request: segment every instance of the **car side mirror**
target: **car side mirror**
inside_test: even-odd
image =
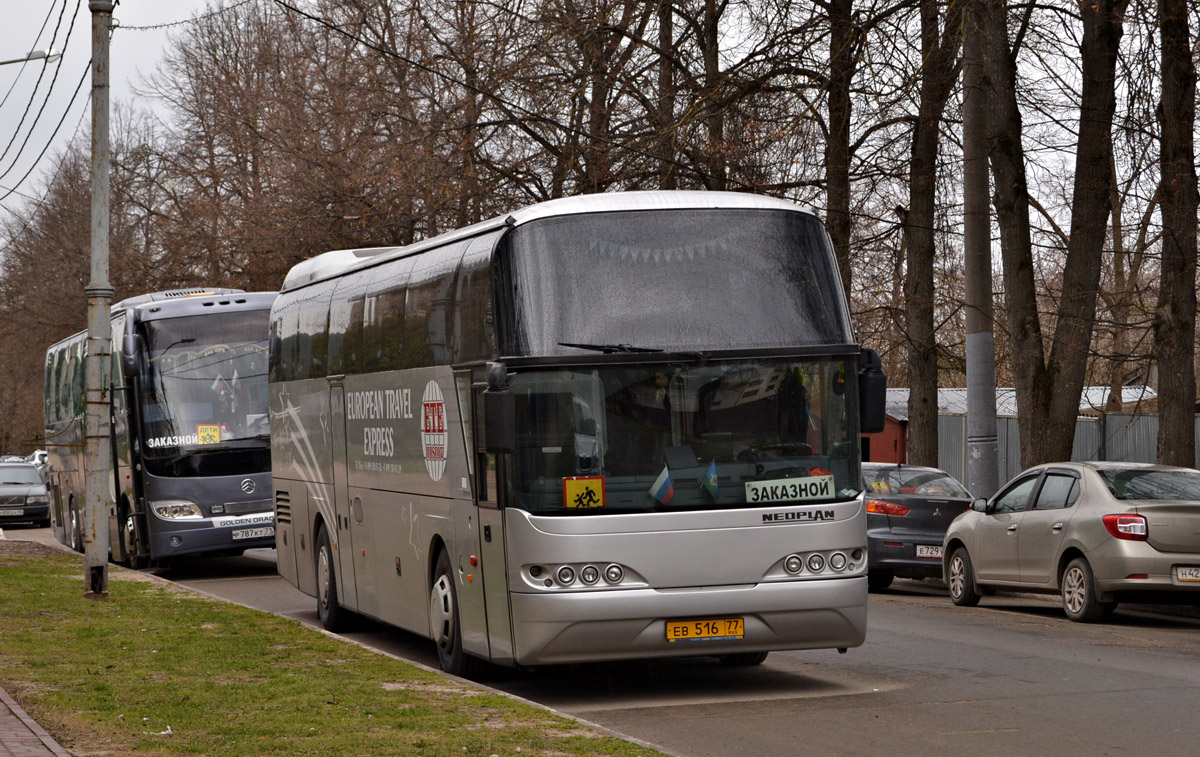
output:
[[[977,512],[985,513],[988,512],[988,501],[984,498],[975,498],[971,505],[971,509]]]

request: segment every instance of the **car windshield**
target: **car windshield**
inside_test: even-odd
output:
[[[186,449],[221,450],[240,440],[258,440],[264,448],[268,445],[267,339],[269,310],[255,310],[152,320],[147,323],[148,376],[142,395],[142,416],[147,457],[171,457]]]
[[[857,395],[853,362],[825,358],[715,361],[692,364],[621,364],[589,369],[531,370],[515,374],[512,383],[516,408],[516,450],[508,458],[508,480],[513,506],[543,514],[577,514],[761,506],[763,502],[847,500],[859,493],[858,426],[855,405],[846,399]],[[575,478],[586,477],[595,485],[585,491]]]
[[[1114,497],[1119,500],[1189,500],[1200,501],[1200,471],[1186,470],[1107,469],[1099,471],[1100,476]]]
[[[17,466],[0,466],[0,483],[10,485],[26,485],[41,484],[42,480],[41,476],[33,466],[25,464]]]
[[[897,466],[884,468],[864,467],[863,474],[863,487],[868,493],[881,494],[935,496],[963,498],[971,497],[962,484],[948,474],[942,471],[917,468],[906,468]]]

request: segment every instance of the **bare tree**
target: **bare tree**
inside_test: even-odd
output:
[[[1112,186],[1111,129],[1115,106],[1114,73],[1125,0],[1081,4],[1083,36],[1079,51],[1082,64],[1082,86],[1070,238],[1062,275],[1063,287],[1049,357],[1045,352],[1030,233],[1030,200],[1022,141],[1022,116],[1017,104],[1017,71],[1013,46],[1009,43],[1006,7],[1002,0],[982,0],[979,15],[985,36],[983,47],[983,86],[991,101],[987,127],[1004,271],[1009,338],[1018,399],[1023,466],[1070,458],[1079,399],[1087,363]],[[1029,21],[1029,7],[1016,33],[1019,42]]]
[[[908,407],[909,418],[907,452],[909,462],[919,465],[938,466],[938,361],[935,325],[934,265],[938,150],[944,112],[958,75],[962,37],[963,4],[957,2],[947,9],[944,20],[939,18],[939,3],[935,0],[921,0],[921,78],[919,108],[912,138],[912,155],[909,177],[909,208],[901,215],[907,258],[907,271],[904,280],[905,319],[907,326],[909,392]]]
[[[1161,179],[1159,196],[1162,218],[1162,272],[1155,322],[1155,356],[1159,369],[1160,430],[1158,440],[1158,458],[1161,463],[1192,467],[1196,464],[1194,430],[1196,402],[1195,341],[1198,197],[1194,142],[1196,83],[1196,68],[1192,57],[1187,0],[1158,0],[1162,89],[1158,115],[1161,128]]]

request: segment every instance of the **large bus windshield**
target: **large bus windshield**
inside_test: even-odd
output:
[[[510,506],[541,514],[570,515],[762,506],[759,490],[768,485],[823,483],[821,487],[780,501],[828,502],[853,498],[860,491],[857,417],[853,404],[847,402],[847,380],[854,381],[852,362],[826,358],[715,361],[693,364],[642,364],[517,372],[512,382],[516,406],[516,449],[508,458]],[[599,476],[604,480],[605,501],[574,502],[562,477]],[[665,502],[653,495],[652,485],[666,468],[674,494]]]
[[[673,350],[743,349],[848,344],[856,340],[842,304],[844,300],[825,229],[815,217],[793,212],[737,209],[666,213],[651,211],[608,212],[542,219],[517,228],[510,234],[508,254],[500,254],[509,281],[500,287],[501,297],[512,297],[513,322],[507,328],[508,354],[550,355],[572,353],[571,344],[616,345]]]
[[[141,398],[146,458],[172,457],[185,450],[202,448],[208,450],[245,446],[239,440],[256,439],[265,447],[269,432],[267,370],[267,337],[269,310],[257,310],[151,320],[146,323],[146,351],[148,359]]]

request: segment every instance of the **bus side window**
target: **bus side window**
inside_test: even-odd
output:
[[[494,506],[498,504],[496,480],[497,473],[496,468],[496,455],[483,451],[477,451],[476,472],[478,499],[481,504],[487,503]]]

